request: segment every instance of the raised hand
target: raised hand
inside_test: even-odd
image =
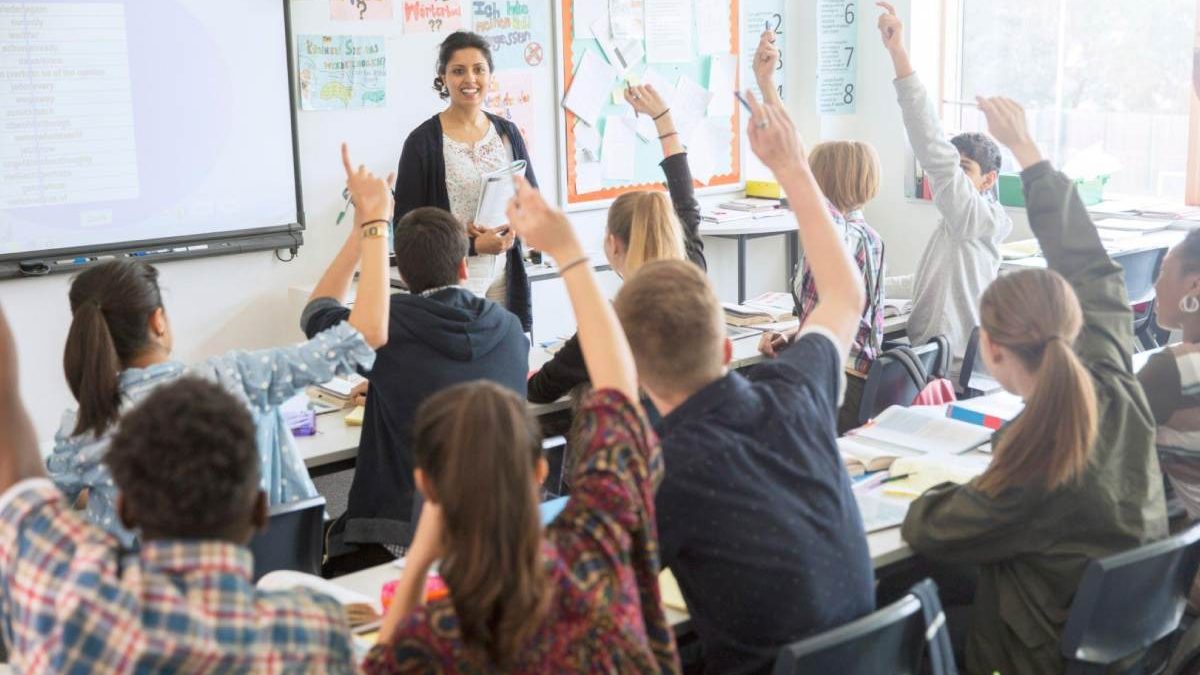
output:
[[[625,100],[630,104],[637,113],[644,114],[653,118],[659,116],[669,108],[659,93],[649,84],[631,85],[627,87],[624,93]]]
[[[561,265],[569,263],[581,256],[581,248],[570,223],[562,212],[549,206],[538,191],[531,186],[523,177],[514,176],[517,190],[507,209],[507,213],[511,227],[533,248],[548,253]]]
[[[1023,169],[1037,163],[1043,159],[1028,127],[1025,112],[1021,105],[1014,100],[1002,97],[977,97],[978,106],[987,119],[989,132],[997,141],[1010,149]]]
[[[355,211],[356,224],[359,225],[370,220],[383,219],[390,220],[392,209],[392,195],[391,186],[395,180],[395,173],[389,174],[386,180],[377,177],[360,164],[355,170],[350,158],[347,144],[343,143],[341,147],[342,160],[347,177],[347,185]]]
[[[903,41],[903,24],[898,16],[894,7],[889,3],[880,1],[875,4],[885,11],[879,16],[878,25],[884,46],[890,52],[903,51],[905,47]]]
[[[765,30],[762,34],[754,57],[753,70],[755,77],[761,90],[773,89],[773,79],[780,60],[780,52],[776,44],[776,36],[774,30]]]
[[[745,96],[752,113],[748,128],[748,134],[752,150],[764,165],[778,176],[802,168],[807,165],[806,153],[795,127],[782,104],[764,104],[759,102],[748,89]]]

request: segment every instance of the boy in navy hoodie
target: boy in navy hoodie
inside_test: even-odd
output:
[[[378,351],[373,369],[365,374],[371,385],[347,512],[334,523],[327,538],[327,574],[344,573],[385,561],[401,553],[411,540],[415,528],[413,459],[409,443],[414,412],[427,397],[454,384],[481,379],[491,380],[525,396],[529,345],[518,319],[500,305],[477,296],[460,285],[467,277],[468,237],[464,226],[446,211],[428,206],[410,211],[393,227],[397,267],[411,294],[392,295],[388,343]],[[314,290],[300,320],[306,334],[313,335],[344,320],[350,310],[345,305],[357,257],[347,242]]]

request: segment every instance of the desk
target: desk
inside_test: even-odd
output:
[[[1150,250],[1169,249],[1183,240],[1188,235],[1186,231],[1172,229],[1148,233],[1135,237],[1103,242],[1109,255],[1115,257]],[[1029,257],[1002,261],[1001,270],[1037,269],[1044,269],[1047,265],[1045,259],[1040,254]],[[1022,242],[1010,242],[1016,244]]]
[[[797,225],[789,210],[768,217],[744,219],[726,223],[702,223],[699,229],[701,236],[735,240],[737,244],[738,278],[738,304],[744,303],[746,299],[746,242],[751,239],[780,235],[787,235],[788,254],[784,285],[785,289],[791,287],[791,275],[797,263],[799,243]]]

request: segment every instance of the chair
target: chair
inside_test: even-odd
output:
[[[543,456],[547,459],[549,470],[546,479],[542,484],[543,498],[552,498],[567,494],[566,483],[566,473],[568,469],[567,446],[567,439],[561,435],[545,438],[542,443],[543,449]]]
[[[270,572],[278,570],[293,570],[319,575],[321,570],[323,551],[323,534],[325,499],[319,496],[309,499],[271,506],[268,527],[254,536],[249,545],[254,558],[254,577],[255,581]]]
[[[1074,597],[1063,633],[1061,651],[1067,662],[1067,675],[1111,673],[1110,665],[1121,664],[1135,669],[1120,671],[1126,673],[1157,673],[1165,663],[1146,664],[1144,655],[1133,664],[1123,663],[1176,632],[1186,606],[1188,592],[1200,564],[1200,524],[1177,535],[1128,551],[1090,562]]]
[[[931,371],[936,376],[943,372],[941,365],[947,360],[949,348],[947,341],[934,339],[923,345],[909,347],[901,345],[888,350],[879,355],[872,364],[865,383],[858,414],[858,424],[864,424],[892,405],[909,406],[929,381]]]
[[[1114,255],[1113,260],[1122,266],[1129,304],[1134,308],[1134,319],[1135,349],[1151,349],[1157,347],[1156,326],[1154,322],[1156,297],[1154,284],[1166,253],[1166,249],[1153,249]]]
[[[971,398],[990,393],[1002,388],[1000,384],[988,373],[986,365],[982,357],[982,351],[980,347],[980,329],[977,325],[972,331],[966,344],[962,363],[957,385],[962,398]]]
[[[889,605],[855,621],[784,647],[776,658],[773,675],[804,675],[818,673],[832,673],[838,675],[876,675],[880,673],[912,675],[928,671],[932,675],[954,675],[956,671],[950,649],[941,606],[933,582],[927,579],[914,587],[914,592]],[[942,658],[931,658],[929,671],[921,670],[927,639],[933,648],[941,650]]]

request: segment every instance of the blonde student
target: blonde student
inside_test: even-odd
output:
[[[479,382],[457,385],[430,398],[419,410],[414,428],[415,481],[427,499],[377,643],[363,663],[366,673],[464,672],[548,673],[585,672],[671,673],[680,671],[673,636],[661,605],[654,494],[663,466],[657,439],[638,404],[637,375],[627,341],[564,214],[550,208],[527,182],[522,179],[508,214],[519,235],[557,261],[578,322],[580,347],[594,388],[582,408],[585,444],[574,471],[572,495],[564,510],[543,531],[538,514],[539,486],[549,468],[541,454],[540,430],[522,398],[494,384]],[[448,598],[424,602],[427,574],[435,563],[450,592]]]
[[[979,132],[962,133],[948,140],[942,130],[935,103],[916,74],[904,44],[904,26],[890,3],[878,2],[885,11],[878,23],[884,45],[891,56],[895,71],[895,86],[904,124],[914,155],[932,185],[933,201],[940,219],[917,265],[915,275],[888,280],[887,296],[913,298],[913,309],[906,328],[911,342],[919,345],[940,334],[949,339],[955,353],[956,372],[971,332],[979,323],[979,299],[986,286],[996,278],[1001,260],[999,246],[1012,230],[1011,220],[993,193],[1002,161],[996,142]]]
[[[1000,98],[979,100],[993,136],[1010,148],[1021,166],[1030,224],[1046,258],[1049,269],[1008,273],[991,284],[981,299],[981,352],[990,371],[1006,389],[1025,398],[1025,411],[996,435],[991,464],[981,476],[963,486],[943,485],[930,490],[911,504],[901,534],[915,551],[937,562],[979,566],[966,647],[967,673],[1061,674],[1060,636],[1081,576],[1089,561],[1132,548],[1167,534],[1161,475],[1154,451],[1154,428],[1149,406],[1130,369],[1132,322],[1121,268],[1109,258],[1071,180],[1044,161],[1029,132],[1023,110],[1015,102]]]
[[[608,212],[604,245],[605,256],[614,271],[623,279],[627,279],[646,263],[662,259],[689,260],[703,270],[706,265],[699,229],[701,217],[699,204],[696,199],[687,154],[675,126],[670,109],[657,91],[651,85],[636,85],[626,88],[625,99],[638,114],[646,115],[655,121],[664,158],[660,165],[666,177],[669,196],[659,191],[639,191],[623,194],[615,200]],[[528,382],[528,399],[536,403],[550,403],[588,381],[577,337],[573,336]]]
[[[386,342],[389,313],[386,232],[383,226],[390,214],[391,200],[388,190],[372,191],[374,177],[352,168],[344,145],[343,160],[355,209],[355,225],[348,230],[344,251],[354,264],[362,260],[358,302],[348,320],[301,344],[250,352],[235,351],[188,365],[171,358],[175,335],[163,301],[156,268],[136,259],[120,259],[102,263],[79,274],[72,282],[69,297],[73,317],[64,352],[64,372],[78,406],[66,411],[47,464],[51,480],[72,499],[87,491],[87,516],[131,545],[136,537],[117,518],[116,487],[104,462],[112,431],[124,411],[165,383],[190,374],[216,381],[237,397],[253,414],[262,466],[262,486],[271,505],[307,498],[317,494],[278,406],[308,386],[373,365],[374,350]]]

